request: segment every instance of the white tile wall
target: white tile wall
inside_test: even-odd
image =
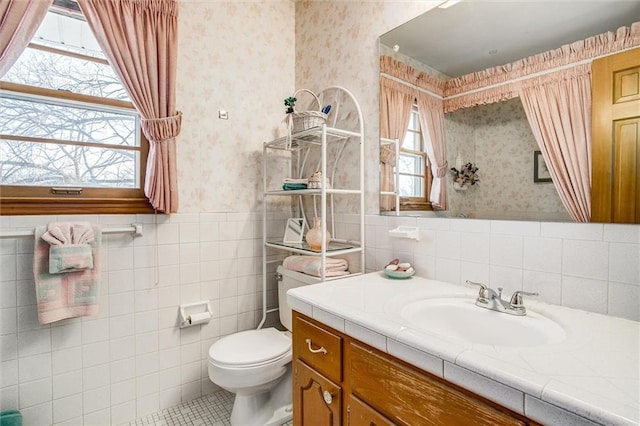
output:
[[[382,269],[392,259],[397,257],[414,263],[417,275],[462,284],[466,280],[489,282],[492,287],[504,287],[505,296],[522,289],[541,293],[538,300],[546,302],[640,321],[640,226],[634,225],[468,220],[436,218],[410,218],[411,223],[405,223],[406,218],[384,217],[368,214],[366,222],[367,271]],[[419,227],[420,241],[390,238],[387,231],[401,224]]]
[[[151,215],[95,216],[88,218],[106,227],[112,224],[143,222],[144,236],[135,239],[128,235],[110,235],[103,238],[103,266],[99,315],[95,318],[70,319],[43,326],[38,324],[35,300],[35,288],[30,267],[33,257],[33,238],[0,240],[0,409],[21,409],[25,424],[120,424],[214,391],[207,374],[206,361],[209,346],[222,335],[255,327],[262,316],[261,239],[261,216],[255,214],[207,213],[155,217]],[[215,314],[209,324],[182,329],[177,328],[178,304],[210,299]],[[2,230],[27,229],[62,217],[2,217]]]

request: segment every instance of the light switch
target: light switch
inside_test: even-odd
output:
[[[224,110],[220,110],[219,109],[218,114],[219,119],[222,119],[227,120],[228,118],[228,111]]]

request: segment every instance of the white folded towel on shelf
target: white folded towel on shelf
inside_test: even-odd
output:
[[[316,256],[310,256],[294,255],[286,258],[283,262],[283,267],[287,269],[303,273],[314,276],[321,277],[321,258]],[[326,257],[325,277],[331,277],[349,275],[348,266],[348,261],[344,259],[334,258],[330,258]]]
[[[304,179],[286,178],[284,180],[283,178],[283,183],[305,184],[309,183],[308,182],[308,179],[302,178]]]

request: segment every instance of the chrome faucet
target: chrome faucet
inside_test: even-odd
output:
[[[482,283],[467,280],[466,284],[481,286],[475,303],[477,306],[513,315],[523,316],[526,315],[526,309],[523,303],[523,295],[532,296],[536,296],[540,294],[522,291],[518,291],[514,292],[509,302],[502,299],[502,289],[500,286],[496,291]]]

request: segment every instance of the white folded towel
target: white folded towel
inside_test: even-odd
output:
[[[314,276],[321,277],[321,258],[316,256],[300,256],[296,255],[287,257],[283,262],[283,267],[287,269],[303,273]],[[348,261],[344,259],[334,258],[326,258],[325,277],[331,277],[349,275],[348,266]]]
[[[308,179],[300,179],[288,178],[283,178],[283,183],[303,184],[307,184],[308,183]]]

